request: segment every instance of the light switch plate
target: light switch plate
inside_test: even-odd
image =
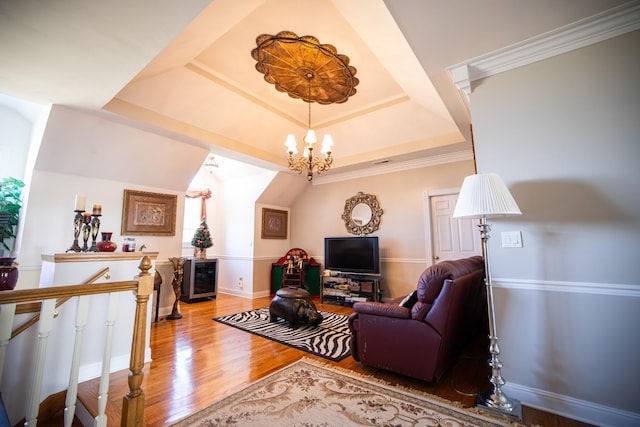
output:
[[[509,231],[507,232],[501,232],[502,246],[504,248],[522,248],[522,236],[520,231]]]

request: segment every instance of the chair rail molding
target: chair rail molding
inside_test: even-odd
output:
[[[640,297],[640,286],[636,285],[604,283],[578,282],[522,279],[496,278],[492,279],[494,287],[498,288],[552,292],[560,292],[580,294],[591,294],[611,296]]]

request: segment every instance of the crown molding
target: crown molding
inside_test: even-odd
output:
[[[312,181],[313,185],[319,185],[384,174],[409,170],[461,161],[469,160],[473,160],[473,151],[470,149],[450,153],[399,162],[390,162],[373,166],[365,169],[339,173],[330,173],[327,175],[315,175]]]
[[[453,82],[460,90],[468,95],[472,92],[471,82],[520,67],[558,55],[630,32],[640,29],[640,1],[636,0],[630,2],[576,22],[509,46],[446,68]]]

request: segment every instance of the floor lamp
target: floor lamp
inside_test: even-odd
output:
[[[521,211],[501,178],[496,173],[488,173],[467,176],[462,185],[454,212],[453,218],[480,218],[479,226],[485,265],[485,280],[488,309],[489,333],[489,346],[490,358],[488,362],[491,369],[490,381],[494,387],[492,391],[478,393],[477,407],[509,416],[521,420],[521,406],[519,401],[508,398],[501,389],[505,382],[501,375],[502,364],[499,359],[498,338],[492,285],[487,244],[491,227],[487,222],[487,218],[520,215]]]

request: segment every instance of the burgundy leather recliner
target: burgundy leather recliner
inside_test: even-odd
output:
[[[353,304],[354,311],[349,318],[349,326],[352,334],[350,344],[353,358],[367,365],[431,382],[437,381],[456,360],[463,349],[481,328],[486,328],[486,294],[484,286],[484,263],[480,255],[452,261],[444,261],[429,267],[422,273],[417,285],[417,301],[409,308],[400,305],[402,297],[386,303],[372,302],[361,302]]]

